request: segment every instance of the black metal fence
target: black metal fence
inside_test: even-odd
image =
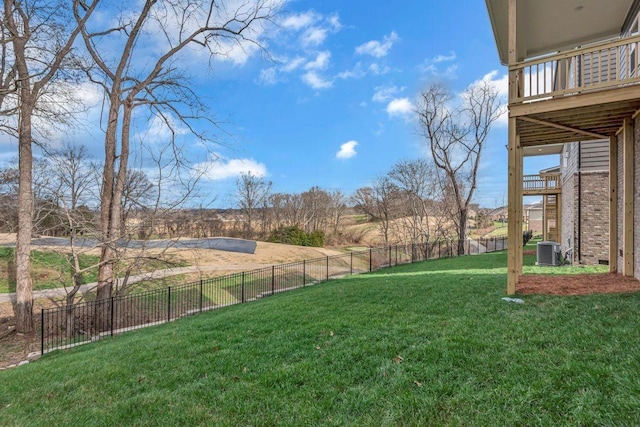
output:
[[[246,272],[211,278],[150,291],[75,304],[69,308],[65,306],[41,310],[41,350],[43,354],[54,349],[66,348],[148,326],[167,322],[182,317],[230,305],[248,302],[277,293],[323,282],[336,277],[374,271],[382,268],[424,260],[497,251],[506,249],[506,238],[499,239],[464,240],[464,251],[459,251],[458,241],[428,243],[397,246],[391,246],[273,266]]]

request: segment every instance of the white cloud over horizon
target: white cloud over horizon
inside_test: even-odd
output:
[[[202,179],[208,181],[220,181],[232,178],[237,178],[244,174],[250,174],[257,177],[264,177],[268,175],[266,165],[251,158],[237,159],[229,159],[215,155],[211,160],[194,165],[194,171],[202,176]]]
[[[340,146],[340,150],[336,154],[336,158],[345,160],[353,157],[357,155],[355,148],[358,144],[358,142],[354,140],[350,140]]]

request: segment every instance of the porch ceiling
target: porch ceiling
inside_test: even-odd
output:
[[[521,60],[616,37],[620,35],[623,24],[635,0],[518,0],[517,5],[517,58]],[[501,62],[506,66],[508,59],[508,0],[485,0],[493,29]]]
[[[528,108],[531,112],[524,116],[522,120],[517,120],[517,132],[519,133],[521,146],[526,147],[553,144],[560,144],[572,142],[601,139],[598,135],[606,137],[615,135],[622,126],[625,118],[631,118],[636,112],[640,111],[640,98],[598,104],[582,105],[569,108],[557,109],[553,111],[546,111],[541,107],[537,112],[534,104],[553,103],[557,101],[546,101],[513,107],[511,111],[512,116],[518,116],[518,108]],[[578,129],[583,132],[569,130],[564,128]],[[526,121],[527,118],[534,119],[534,121]],[[597,134],[597,135],[590,135],[586,133]]]

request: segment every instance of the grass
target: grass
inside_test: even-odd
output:
[[[32,278],[34,285],[34,290],[50,289],[60,287],[64,284],[69,284],[72,280],[72,269],[68,256],[62,253],[50,251],[39,251],[35,250],[31,252],[32,270]],[[11,267],[14,257],[14,248],[4,247],[0,247],[0,293],[15,292],[15,284],[11,279]],[[81,268],[97,264],[99,256],[82,254],[80,257]],[[97,269],[85,273],[83,279],[83,283],[89,283],[97,281]]]
[[[63,252],[33,250],[31,253],[33,290],[53,289],[72,285],[72,272],[70,255]],[[15,282],[11,279],[12,271],[12,265],[14,258],[14,248],[6,247],[0,247],[0,293],[15,292]],[[184,260],[169,259],[170,264],[161,260],[145,260],[142,266],[135,269],[131,274],[139,274],[170,267],[181,267],[189,265]],[[99,255],[81,254],[79,258],[82,269],[99,263]],[[83,274],[83,283],[91,283],[97,281],[98,268],[93,268]]]
[[[506,253],[497,253],[411,264],[333,281],[294,292],[276,295],[251,304],[234,306],[68,350],[50,353],[40,360],[16,369],[0,372],[0,425],[286,425],[369,426],[477,425],[640,425],[640,342],[637,338],[640,294],[618,294],[575,297],[525,296],[525,305],[504,302]]]

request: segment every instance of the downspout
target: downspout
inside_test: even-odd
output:
[[[578,201],[577,214],[578,218],[577,233],[577,251],[578,264],[582,264],[581,259],[581,241],[582,231],[581,233],[582,225],[582,184],[581,161],[582,152],[581,148],[582,142],[578,142]]]

